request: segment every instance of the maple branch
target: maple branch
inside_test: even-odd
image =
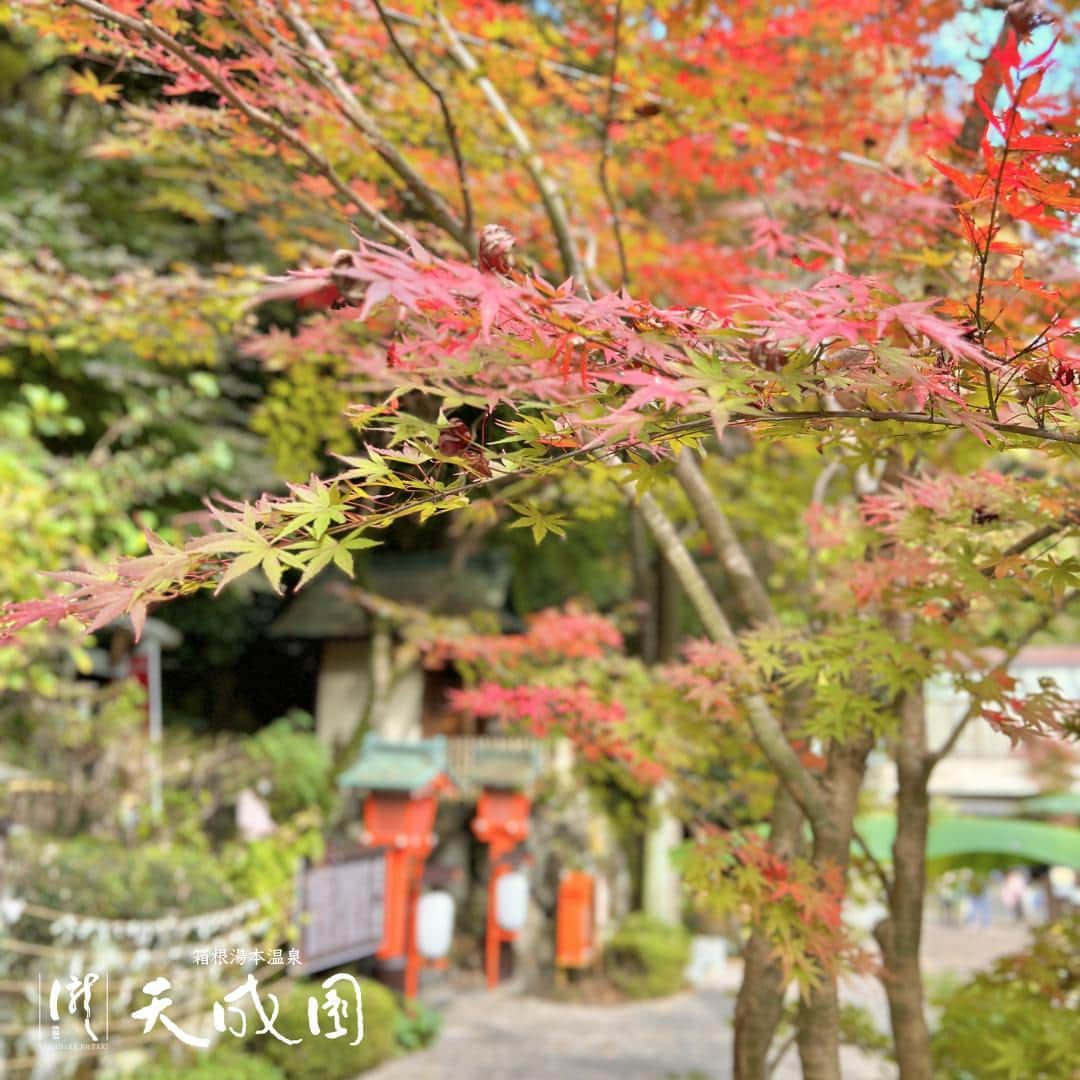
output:
[[[1038,528],[1029,533],[1005,549],[1002,553],[1001,558],[1006,558],[1023,553],[1042,540],[1051,536],[1070,525],[1077,524],[1080,520],[1079,511],[1073,511],[1060,519]],[[996,564],[983,568],[982,573],[986,576],[991,576],[994,571]]]
[[[1053,607],[1043,612],[1011,645],[1002,660],[988,673],[988,677],[1000,673],[1004,673],[1019,653],[1035,635],[1044,629],[1063,611],[1080,596],[1080,590],[1072,590],[1064,595]],[[941,746],[935,751],[928,752],[925,758],[925,767],[927,776],[953,750],[969,724],[981,711],[980,703],[972,702],[962,717],[958,720]]]
[[[381,0],[371,0],[395,51],[412,73],[429,91],[437,100],[457,174],[463,214],[463,228],[468,241],[467,250],[472,258],[476,257],[476,233],[470,185],[457,128],[445,94],[433,80],[426,75],[398,37],[390,17]],[[354,10],[357,0],[352,0]]]
[[[602,122],[602,143],[598,174],[600,186],[611,217],[611,225],[616,247],[620,270],[619,288],[625,288],[629,281],[628,265],[623,237],[620,212],[615,194],[609,182],[608,169],[611,147],[611,127],[614,117],[616,76],[621,42],[622,20],[622,0],[616,0],[613,22],[612,41],[612,55],[608,86],[606,112]]]
[[[1010,110],[1009,123],[995,180],[986,233],[985,247],[978,254],[979,268],[974,313],[975,329],[981,344],[985,345],[987,329],[983,324],[982,312],[985,299],[986,275],[995,234],[995,225],[1003,186],[1005,167],[1018,114],[1018,103],[1025,81],[1021,80],[1016,97]],[[996,398],[990,369],[986,367],[983,372],[990,411],[995,421],[998,417]]]
[[[535,185],[554,233],[565,273],[575,278],[583,286],[587,284],[585,272],[571,235],[568,216],[562,194],[547,172],[528,135],[510,110],[505,100],[478,63],[437,5],[434,13],[438,24],[447,41],[451,56],[461,69],[472,77],[514,143],[523,166]]]
[[[758,574],[731,524],[710,487],[692,452],[688,450],[678,455],[674,473],[733,585],[738,599],[753,619],[763,624],[775,620],[775,610]]]
[[[300,12],[295,3],[289,2],[282,13],[321,67],[322,72],[314,71],[315,76],[337,101],[346,120],[367,139],[373,150],[402,181],[424,207],[430,220],[469,252],[474,241],[453,210],[438,192],[425,181],[400,151],[383,133],[377,121],[362,105],[343,77],[331,53],[318,33]]]
[[[870,866],[872,871],[882,887],[886,898],[890,895],[891,883],[888,875],[882,863],[878,860],[869,847],[865,839],[858,828],[853,826],[852,836]]]
[[[69,0],[72,4],[103,20],[113,23],[147,41],[159,45],[205,79],[218,93],[252,123],[263,129],[275,138],[301,153],[347,202],[358,207],[371,222],[405,245],[410,245],[415,241],[408,233],[348,186],[325,157],[303,138],[264,110],[244,100],[229,83],[201,58],[168,33],[146,19],[121,13],[95,0]]]
[[[803,422],[839,419],[865,420],[875,422],[892,422],[940,426],[952,429],[962,429],[966,426],[960,421],[929,414],[892,411],[846,410],[822,409],[818,410],[778,413],[755,416],[739,416],[728,422],[730,426],[748,426],[760,423],[799,421]],[[1080,445],[1080,435],[1025,425],[986,420],[982,423],[993,431],[1076,445]],[[690,421],[671,430],[680,433],[696,433],[716,430],[713,420]]]
[[[785,1057],[796,1043],[798,1033],[796,1028],[787,1036],[777,1049],[771,1061],[766,1064],[766,1076],[771,1079],[777,1072]]]
[[[673,570],[711,639],[741,654],[740,644],[727,618],[670,519],[652,495],[647,493],[639,497],[631,483],[624,488],[628,497],[634,500],[659,549]],[[787,739],[783,728],[763,695],[752,689],[745,697],[748,722],[759,746],[817,832],[828,827],[829,819],[828,807],[819,783],[802,763]]]
[[[928,752],[925,761],[925,767],[928,775],[938,763],[952,752],[960,738],[970,723],[980,712],[979,707],[973,703],[965,712],[961,719],[956,723],[946,739],[937,750]]]
[[[842,467],[840,460],[832,459],[820,471],[813,485],[810,501],[811,507],[824,505],[828,489],[833,479]]]

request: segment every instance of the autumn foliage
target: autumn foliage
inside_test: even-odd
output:
[[[1074,545],[1080,361],[1076,348],[1075,100],[1056,67],[1072,31],[1029,0],[993,7],[996,40],[977,57],[978,75],[961,93],[934,44],[957,40],[960,4],[844,0],[724,9],[688,1],[553,4],[550,18],[527,5],[491,2],[412,5],[304,0],[238,6],[213,0],[23,4],[25,19],[85,62],[70,92],[124,107],[116,130],[94,152],[163,169],[172,206],[194,217],[209,200],[252,218],[288,269],[264,282],[237,345],[283,382],[316,364],[330,367],[351,444],[326,470],[248,501],[210,500],[202,533],[147,534],[144,554],[62,573],[59,594],[0,608],[0,630],[9,637],[35,622],[95,629],[126,613],[139,628],[154,607],[256,570],[283,592],[383,541],[400,522],[418,527],[450,513],[481,530],[503,526],[573,545],[573,517],[557,491],[571,474],[634,504],[693,611],[694,638],[652,676],[623,653],[624,636],[604,619],[575,610],[538,616],[522,634],[432,642],[428,659],[470,672],[457,707],[543,733],[571,734],[590,755],[607,754],[649,781],[678,780],[713,870],[742,888],[785,970],[756,969],[777,988],[795,970],[808,988],[802,1025],[806,1076],[833,1075],[815,1056],[814,1018],[826,1015],[856,795],[871,747],[886,746],[922,814],[930,769],[951,744],[931,749],[918,722],[924,680],[948,675],[971,695],[971,712],[1018,738],[1075,731],[1073,707],[1051,688],[1021,698],[1005,671],[1010,657],[1074,598],[1080,567]],[[777,778],[773,841],[797,850],[806,820],[811,849],[791,858],[749,833],[716,838],[706,827],[719,813],[708,769],[732,744],[754,745],[736,787],[748,792],[766,767]],[[881,938],[885,964],[903,967],[923,904],[918,880],[904,909],[900,884],[888,888],[894,923]],[[120,282],[84,320],[99,325],[128,294]],[[894,995],[910,971],[890,983],[895,1027],[915,1013]],[[159,82],[149,99],[133,90],[134,64]]]

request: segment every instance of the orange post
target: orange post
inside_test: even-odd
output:
[[[593,876],[583,871],[569,871],[562,878],[559,884],[556,909],[556,966],[564,968],[583,968],[591,963],[595,949],[595,882]]]
[[[485,947],[485,969],[488,988],[495,988],[499,982],[501,944],[516,939],[516,932],[506,930],[498,924],[497,889],[499,879],[510,870],[507,859],[528,836],[531,799],[520,792],[487,788],[480,796],[471,829],[477,839],[489,845],[489,873]]]
[[[385,906],[383,942],[376,955],[380,959],[405,958],[405,997],[415,997],[419,988],[419,975],[422,964],[415,942],[415,917],[426,860],[435,846],[434,826],[437,809],[437,790],[449,784],[435,783],[427,793],[416,796],[387,791],[372,791],[364,802],[365,842],[386,848]]]
[[[438,840],[434,831],[439,793],[455,788],[447,767],[445,737],[410,742],[390,740],[370,732],[365,736],[358,759],[338,777],[339,786],[366,791],[363,812],[365,844],[386,848],[384,903],[384,934],[377,956],[381,960],[404,961],[404,992],[407,997],[417,996],[422,959],[417,946],[415,922],[425,863]]]

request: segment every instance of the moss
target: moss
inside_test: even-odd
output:
[[[670,925],[639,911],[628,915],[604,948],[604,966],[608,977],[619,990],[632,998],[647,998],[663,996],[679,991],[684,986],[684,973],[690,958],[690,935],[684,927]]]
[[[228,1045],[219,1045],[186,1064],[153,1066],[139,1071],[139,1080],[285,1080],[285,1073],[265,1058]]]
[[[308,997],[313,994],[321,1000],[324,993],[318,980],[299,981],[282,996],[276,1026],[291,1038],[307,1033],[298,1045],[287,1045],[265,1036],[252,1042],[252,1048],[279,1067],[287,1080],[345,1080],[374,1067],[394,1056],[397,1050],[396,1035],[399,1024],[400,1010],[392,992],[377,982],[360,979],[364,1017],[364,1040],[357,1046],[347,1045],[348,1039],[331,1040],[310,1036],[307,1017]]]

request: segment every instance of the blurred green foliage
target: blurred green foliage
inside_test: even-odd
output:
[[[85,835],[62,839],[47,839],[33,834],[17,834],[11,838],[7,870],[14,893],[28,902],[78,914],[109,918],[159,918],[168,913],[190,915],[219,909],[236,902],[237,897],[221,865],[205,850],[168,843],[144,843],[136,846],[114,839]]]
[[[175,512],[193,509],[208,488],[238,494],[270,475],[247,423],[251,405],[261,393],[260,380],[235,369],[233,344],[252,324],[247,310],[262,271],[229,263],[230,234],[224,221],[202,224],[154,204],[151,195],[163,182],[133,161],[95,149],[121,115],[117,108],[71,94],[68,82],[79,60],[25,28],[0,24],[0,491],[4,491],[5,513],[0,525],[0,594],[7,600],[33,599],[49,587],[41,572],[75,567],[92,558],[144,552],[143,526],[163,530]],[[84,662],[75,639],[33,628],[0,655],[0,688],[26,701],[52,698]],[[159,82],[135,66],[125,76],[131,103],[158,91]]]
[[[303,710],[293,709],[254,735],[245,744],[247,753],[258,768],[264,768],[269,785],[269,805],[275,819],[282,820],[311,807],[317,807],[325,812],[330,810],[336,798],[336,790],[332,779],[333,761],[329,746],[313,734],[314,719]]]
[[[347,1045],[352,1039],[331,1040],[307,1037],[298,1045],[286,1045],[275,1040],[264,1038],[253,1042],[253,1049],[279,1067],[289,1080],[345,1080],[373,1068],[394,1056],[400,1011],[395,995],[385,986],[363,978],[360,982],[364,1020],[364,1039],[358,1046]],[[321,1001],[324,993],[316,979],[294,982],[281,997],[277,1026],[292,1039],[308,1030],[308,999],[311,994]],[[351,1017],[342,1020],[345,1026],[350,1027]],[[342,996],[348,1001],[349,991],[341,990]]]
[[[397,1044],[406,1051],[422,1049],[434,1041],[442,1027],[443,1017],[439,1011],[419,1000],[411,1000],[403,1002],[395,1033]]]
[[[140,1067],[138,1074],[140,1080],[285,1080],[286,1074],[263,1056],[242,1050],[222,1041],[205,1053],[199,1055],[189,1062]]]
[[[1031,945],[1024,951],[998,959],[991,970],[977,974],[968,982],[936,995],[940,1016],[932,1041],[936,1077],[946,1080],[1075,1080],[1079,1058],[1076,1050],[1077,1017],[1080,1013],[1080,915],[1074,912],[1059,921],[1035,929]]]
[[[640,999],[664,996],[677,992],[685,985],[684,974],[690,958],[691,940],[689,932],[683,927],[671,925],[642,912],[633,912],[624,919],[604,947],[604,969],[607,976],[616,987],[630,997]]]
[[[276,471],[288,480],[302,480],[321,467],[326,453],[346,454],[355,451],[355,441],[344,413],[350,399],[344,381],[346,364],[328,359],[323,365],[315,362],[290,366],[274,381],[252,416],[252,429],[265,437]]]

